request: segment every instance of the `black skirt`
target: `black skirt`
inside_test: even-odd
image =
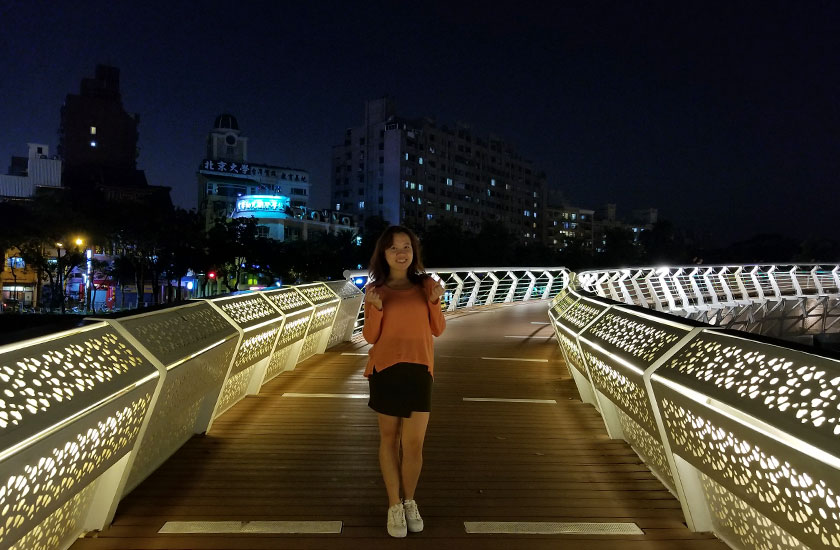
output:
[[[379,413],[391,416],[409,418],[413,411],[422,412],[430,412],[431,408],[432,377],[426,365],[411,363],[397,363],[378,372],[376,370],[368,377],[370,392],[369,407]]]

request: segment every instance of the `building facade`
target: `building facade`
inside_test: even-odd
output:
[[[617,217],[617,204],[609,203],[601,206],[594,213],[593,242],[594,252],[601,253],[606,250],[607,240],[607,232],[612,229],[618,229],[632,233],[633,243],[640,243],[642,233],[651,230],[658,221],[658,208],[637,209],[632,211],[630,219],[626,220]]]
[[[28,157],[12,157],[7,175],[0,175],[0,200],[29,199],[33,198],[39,188],[60,188],[62,184],[62,163],[60,159],[49,156],[49,146],[41,144],[28,143]]]
[[[263,196],[282,197],[289,208],[308,208],[310,192],[310,175],[308,170],[249,162],[248,157],[247,137],[243,136],[235,116],[223,114],[217,117],[207,139],[206,158],[201,162],[198,172],[198,207],[205,220],[205,225],[208,229],[219,216],[232,217],[237,207],[237,203],[243,196]]]
[[[432,118],[408,119],[397,116],[394,100],[389,97],[366,102],[364,124],[346,130],[344,142],[333,148],[331,175],[331,201],[336,210],[356,215],[361,226],[365,217],[379,216],[393,224],[405,224],[420,230],[446,216],[458,220],[464,230],[478,232],[485,223],[503,224],[521,240],[540,240],[543,235],[543,221],[539,214],[544,206],[546,187],[546,175],[538,171],[509,144],[495,136],[481,137],[473,134],[467,125],[459,124],[454,128],[438,126]]]
[[[312,234],[317,232],[338,234],[342,231],[348,231],[355,234],[358,230],[351,215],[331,210],[313,210],[300,206],[291,206],[290,198],[280,195],[251,195],[239,197],[231,217],[236,218],[254,217],[257,221],[261,236],[280,241],[295,240],[308,240]]]
[[[68,94],[60,112],[59,142],[58,153],[63,162],[63,186],[70,188],[94,188],[102,192],[107,200],[123,201],[140,200],[150,201],[154,204],[171,205],[168,186],[150,186],[143,171],[137,169],[139,114],[128,114],[123,105],[120,91],[119,68],[97,64],[94,77],[82,79],[79,94]]]
[[[95,69],[95,77],[82,79],[79,94],[68,94],[61,110],[61,121],[58,152],[64,160],[68,171],[92,166],[123,170],[133,170],[137,169],[139,115],[126,113],[122,103],[119,79],[119,68],[99,65]]]
[[[558,250],[564,250],[574,245],[579,246],[582,252],[593,254],[594,232],[594,210],[571,206],[548,206],[545,210],[545,235],[544,242],[549,246]]]
[[[0,175],[0,201],[33,200],[41,190],[61,188],[62,161],[49,155],[49,147],[42,144],[28,143],[28,157],[12,157],[7,175]],[[3,267],[0,271],[0,308],[4,312],[14,311],[31,307],[38,299],[38,279],[36,271],[27,266],[16,247],[4,251]]]

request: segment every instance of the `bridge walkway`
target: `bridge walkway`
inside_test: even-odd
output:
[[[367,382],[362,376],[367,346],[362,342],[342,344],[304,362],[266,385],[259,395],[245,398],[217,420],[207,435],[195,437],[121,502],[110,529],[78,539],[72,550],[164,549],[403,548],[438,550],[481,546],[486,550],[517,548],[539,549],[714,550],[727,548],[711,535],[692,533],[685,527],[679,503],[650,472],[625,442],[608,439],[599,413],[580,401],[547,322],[546,303],[511,305],[454,314],[436,348],[436,373],[432,417],[426,441],[424,470],[416,496],[426,523],[426,530],[400,541],[389,538],[384,527],[387,501],[377,462],[378,437],[375,414],[366,407]],[[644,532],[640,535],[541,534],[467,534],[464,522],[633,522]],[[340,534],[158,533],[167,522],[235,522],[206,525],[217,531],[246,522],[293,521],[342,521]],[[557,403],[474,401],[464,398],[553,400]],[[293,396],[289,394],[339,394],[346,397]]]

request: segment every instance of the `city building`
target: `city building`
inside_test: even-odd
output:
[[[291,206],[289,198],[281,195],[247,195],[238,198],[231,218],[241,218],[254,217],[257,221],[261,236],[280,241],[295,240],[308,240],[312,232],[332,233],[337,234],[343,231],[358,233],[358,228],[353,225],[353,218],[349,214],[328,210],[311,210],[305,207]]]
[[[469,126],[459,123],[453,128],[438,125],[433,118],[409,119],[397,116],[395,102],[391,97],[366,102],[363,125],[346,130],[343,143],[333,148],[331,175],[331,201],[336,210],[356,215],[361,226],[365,217],[379,216],[394,224],[398,223],[421,229],[441,218],[450,217],[459,221],[463,229],[476,232],[486,223],[501,223],[522,240],[539,240],[543,234],[542,212],[547,178],[509,144],[495,136],[481,137],[473,134]]]
[[[143,171],[137,169],[139,115],[127,113],[122,104],[118,68],[97,64],[94,78],[83,78],[79,94],[68,94],[61,109],[58,153],[64,163],[63,184],[69,188],[95,188],[102,191],[107,200],[130,200],[143,199],[170,204],[169,187],[149,185]]]
[[[564,250],[573,245],[579,246],[582,252],[592,254],[594,235],[593,230],[594,210],[571,206],[550,206],[545,207],[545,244],[558,250]]]
[[[12,156],[7,175],[0,175],[0,201],[32,200],[43,190],[61,188],[61,160],[49,156],[49,146],[41,144],[28,143],[28,157]],[[5,312],[31,307],[38,299],[38,277],[36,271],[27,266],[16,247],[4,251],[3,267],[0,271],[0,308]]]
[[[284,212],[253,209],[254,213],[270,214],[268,225],[276,225],[277,216],[283,215],[285,219],[291,219],[303,212],[307,212],[310,193],[310,176],[308,171],[302,169],[249,162],[247,144],[248,138],[242,135],[237,119],[229,114],[221,114],[215,120],[213,129],[208,134],[205,159],[201,162],[198,172],[198,207],[205,219],[206,228],[210,228],[218,217],[233,217],[235,213],[239,216],[244,214],[242,210],[237,210],[237,203],[247,197],[264,197],[267,204],[282,205]],[[249,200],[247,204],[258,204]],[[281,231],[282,236],[289,233]],[[276,227],[273,234],[278,234]]]
[[[633,210],[629,220],[624,220],[617,217],[617,208],[615,204],[609,203],[597,208],[594,215],[593,234],[593,246],[596,253],[604,252],[607,243],[606,232],[611,229],[623,229],[632,233],[634,243],[639,243],[643,232],[651,230],[658,220],[658,209],[654,208],[640,209]]]
[[[49,156],[49,146],[33,143],[28,143],[28,157],[13,156],[8,171],[8,175],[0,175],[0,200],[30,199],[35,197],[38,188],[59,188],[62,184],[62,163],[60,159]]]

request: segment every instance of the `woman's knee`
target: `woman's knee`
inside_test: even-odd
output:
[[[401,434],[400,424],[388,422],[386,423],[380,423],[380,441],[383,446],[394,447],[398,448],[400,442]]]
[[[419,458],[422,457],[423,445],[423,438],[413,437],[404,437],[401,442],[402,446],[403,455],[415,458]]]

